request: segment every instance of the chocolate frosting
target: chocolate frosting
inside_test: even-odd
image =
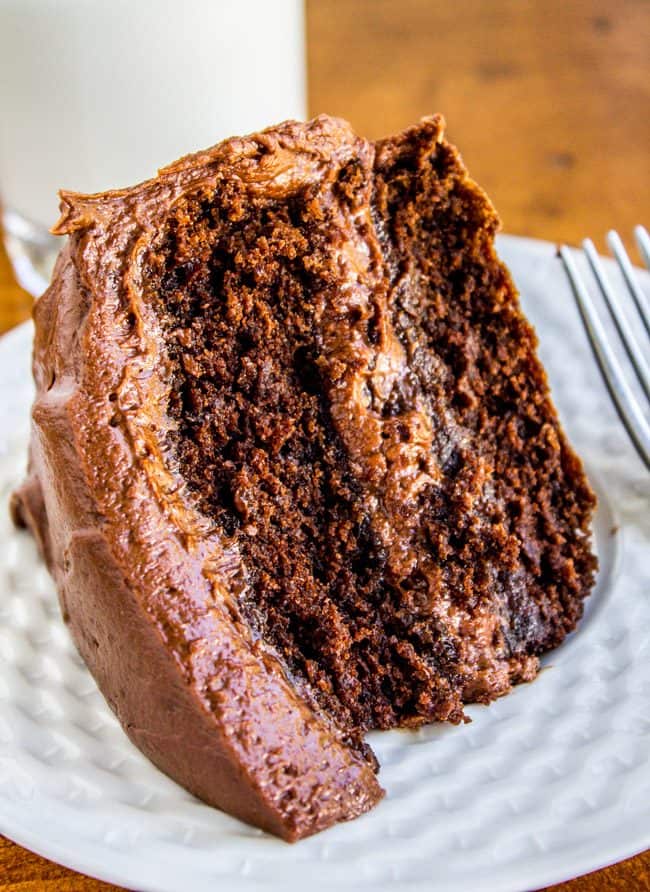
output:
[[[355,141],[345,123],[322,117],[307,126],[292,123],[243,139],[234,139],[165,167],[157,178],[133,188],[90,196],[61,192],[62,215],[53,232],[70,237],[57,262],[51,286],[36,304],[33,369],[37,392],[33,411],[28,480],[14,497],[14,517],[33,531],[57,586],[62,610],[80,653],[130,738],[157,766],[203,800],[291,842],[368,810],[384,795],[367,760],[344,741],[342,732],[300,692],[274,654],[253,636],[236,606],[242,568],[237,554],[196,507],[164,446],[166,393],[164,346],[157,319],[142,299],[143,257],[174,203],[189,191],[215,188],[224,169],[250,186],[279,196],[318,177],[336,152],[353,152]]]

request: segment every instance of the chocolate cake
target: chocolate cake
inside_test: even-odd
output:
[[[50,287],[35,307],[35,400],[28,479],[13,500],[16,520],[32,529],[57,584],[62,610],[80,652],[130,738],[155,764],[203,800],[290,841],[369,810],[383,796],[364,731],[464,720],[464,703],[488,703],[537,673],[539,655],[559,644],[578,622],[596,573],[588,533],[595,497],[557,419],[531,327],[521,313],[515,288],[493,245],[498,219],[486,195],[469,178],[456,149],[444,139],[441,117],[428,118],[398,136],[372,143],[356,136],[345,122],[322,116],[306,124],[291,122],[181,159],[141,186],[92,196],[64,193],[57,233],[68,236]]]

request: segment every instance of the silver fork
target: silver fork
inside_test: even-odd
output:
[[[643,462],[650,471],[650,427],[646,415],[647,407],[639,400],[631,387],[612,347],[611,338],[604,327],[570,249],[563,244],[559,250],[588,338],[605,383],[619,416]],[[647,299],[638,282],[628,255],[618,234],[612,230],[607,235],[607,241],[613,253],[634,303],[636,312],[642,324],[632,327],[608,278],[592,241],[588,239],[583,241],[582,246],[590,267],[615,326],[624,350],[630,361],[646,400],[650,403],[650,310]],[[634,232],[639,251],[645,265],[650,271],[650,237],[645,227],[637,226]],[[641,335],[642,349],[637,332]]]

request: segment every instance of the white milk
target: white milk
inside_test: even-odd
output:
[[[154,175],[158,168],[186,153],[209,146],[229,135],[247,133],[287,118],[305,117],[305,84],[302,0],[0,0],[0,197],[6,209],[47,228],[58,218],[58,188],[89,192],[130,185]]]

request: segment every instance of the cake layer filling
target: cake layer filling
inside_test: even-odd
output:
[[[496,220],[486,200],[466,188],[457,156],[426,126],[418,133],[324,168],[322,177],[265,193],[234,177],[209,192],[197,192],[178,203],[148,257],[149,299],[160,320],[168,356],[170,433],[168,446],[199,505],[239,550],[248,582],[239,604],[251,627],[275,649],[288,668],[344,727],[365,729],[462,718],[462,701],[493,699],[516,681],[534,677],[538,654],[561,639],[576,622],[592,564],[587,542],[576,550],[574,528],[586,534],[585,498],[563,482],[573,474],[545,394],[543,372],[532,354],[535,339],[513,304],[506,275],[490,248]]]

